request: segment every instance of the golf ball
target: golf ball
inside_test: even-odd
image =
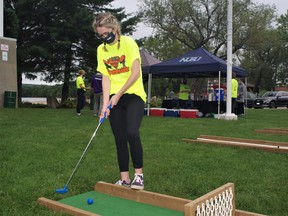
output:
[[[87,200],[87,204],[89,204],[89,205],[93,204],[93,199],[92,198],[88,198]]]

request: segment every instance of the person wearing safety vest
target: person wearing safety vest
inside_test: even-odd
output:
[[[77,97],[77,103],[76,110],[76,114],[80,116],[81,114],[81,109],[83,109],[85,105],[85,101],[86,97],[85,95],[86,91],[85,82],[84,84],[84,79],[83,79],[85,75],[86,74],[84,70],[79,70],[78,73],[78,75],[76,79]]]
[[[231,91],[232,105],[231,113],[235,113],[236,115],[236,110],[237,106],[236,108],[237,104],[236,101],[238,94],[238,81],[237,81],[235,72],[232,72],[232,79],[231,81],[232,87]]]

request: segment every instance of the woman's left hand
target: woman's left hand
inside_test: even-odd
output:
[[[112,108],[117,105],[120,98],[121,97],[117,94],[116,94],[112,96],[109,102],[109,104],[113,105],[110,107]]]

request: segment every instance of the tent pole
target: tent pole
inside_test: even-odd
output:
[[[148,100],[147,107],[147,116],[149,116],[150,112],[150,108],[151,96],[151,92],[152,78],[152,73],[149,73],[148,76],[148,97],[147,102]]]
[[[221,82],[220,81],[221,77],[221,73],[219,70],[218,83],[218,95],[217,99],[218,101],[218,120],[220,117],[220,86]]]

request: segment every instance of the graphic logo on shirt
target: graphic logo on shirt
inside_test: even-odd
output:
[[[110,75],[114,75],[128,72],[130,68],[125,65],[126,61],[126,56],[124,55],[120,56],[115,56],[108,59],[107,60],[103,60],[107,70],[109,74]]]

